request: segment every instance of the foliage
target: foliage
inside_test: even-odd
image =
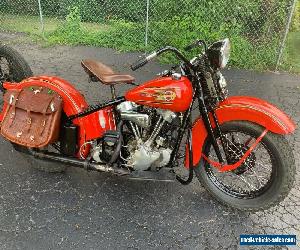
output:
[[[265,42],[258,39],[255,43],[248,37],[243,28],[243,25],[233,20],[222,23],[203,21],[206,14],[202,11],[194,11],[193,15],[187,14],[183,16],[175,16],[166,21],[151,21],[149,33],[150,43],[146,49],[153,50],[164,45],[172,45],[182,50],[187,44],[200,37],[210,43],[225,37],[229,37],[232,43],[232,50],[230,64],[237,67],[246,68],[266,69],[273,66],[276,61],[277,51],[272,48],[277,48],[278,40],[268,38]],[[121,20],[112,20],[107,23],[109,28],[102,30],[89,31],[80,25],[81,16],[78,7],[72,7],[67,17],[66,22],[62,25],[54,32],[48,33],[47,38],[51,44],[61,43],[59,44],[74,44],[72,45],[82,44],[114,48],[120,50],[140,50],[144,49],[144,34],[139,31],[144,29],[144,23],[132,22]],[[168,56],[163,60],[166,62],[173,62],[175,58]],[[188,56],[192,56],[191,52]]]
[[[300,3],[298,0],[295,7],[294,18],[293,16],[292,27],[292,31],[300,31]]]
[[[285,59],[283,65],[281,65],[281,69],[282,67],[283,69],[291,72],[300,73],[300,56],[299,52],[300,36],[300,31],[294,31],[289,34],[287,43],[287,47],[284,55]]]
[[[55,30],[46,33],[49,44],[82,44],[114,48],[120,50],[152,50],[165,45],[172,45],[181,49],[194,40],[198,38],[204,39],[210,43],[228,36],[232,42],[231,65],[238,67],[263,69],[274,68],[278,51],[279,43],[285,27],[288,9],[291,1],[283,0],[255,0],[251,1],[239,0],[210,0],[206,1],[192,0],[151,0],[149,18],[149,43],[146,49],[144,45],[145,35],[146,0],[55,0],[43,0],[42,4],[44,15],[61,18],[66,17],[64,23]],[[38,13],[36,0],[23,0],[23,4],[19,6],[12,0],[1,0],[0,8],[15,14],[29,14]],[[92,22],[102,25],[101,28],[88,29],[83,23]],[[167,61],[174,60],[170,57],[165,57]]]
[[[141,25],[137,23],[121,21],[110,21],[107,29],[93,30],[94,31],[89,30],[82,25],[81,24],[81,17],[79,14],[78,7],[70,7],[70,12],[67,16],[65,23],[61,25],[53,32],[49,32],[46,37],[50,44],[68,44],[77,45],[81,44],[114,48],[121,50],[138,50],[143,48],[143,35],[139,32]],[[136,38],[135,46],[134,47],[132,37]],[[124,30],[128,31],[124,37]]]

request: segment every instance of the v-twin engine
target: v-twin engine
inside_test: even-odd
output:
[[[166,122],[171,122],[177,115],[171,111],[166,110],[156,109],[156,113],[159,117],[159,118],[154,127],[152,132],[148,130],[151,126],[151,115],[143,113],[137,112],[137,107],[134,103],[128,102],[124,102],[118,106],[122,120],[127,120],[130,125],[134,135],[134,139],[133,139],[126,145],[129,156],[125,159],[126,163],[126,166],[136,170],[158,169],[168,164],[169,163],[172,150],[168,146],[165,142],[165,138],[159,135]]]

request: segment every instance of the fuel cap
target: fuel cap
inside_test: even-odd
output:
[[[182,75],[179,73],[173,73],[172,75],[172,79],[175,80],[180,80]]]

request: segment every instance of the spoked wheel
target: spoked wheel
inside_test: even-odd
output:
[[[0,45],[0,83],[7,82],[5,81],[12,82],[19,82],[33,75],[31,70],[29,66],[23,57],[16,51],[10,47],[4,45]],[[3,103],[2,93],[0,96],[0,102],[1,108]],[[0,91],[3,92],[2,84],[1,83]]]
[[[32,76],[32,72],[28,64],[22,56],[15,50],[10,47],[4,45],[0,45],[0,80],[3,81],[14,81],[18,82],[21,81],[26,78]]]
[[[197,177],[209,192],[218,200],[228,205],[242,210],[255,211],[266,209],[277,204],[286,197],[293,185],[295,173],[295,165],[293,153],[286,139],[281,135],[273,134],[272,132],[268,132],[254,150],[242,164],[235,170],[226,172],[222,172],[202,159],[199,165],[195,170]],[[249,146],[263,133],[263,128],[255,124],[248,122],[229,122],[222,125],[221,129],[224,135],[227,146],[227,154],[228,164],[233,164],[239,160],[249,148]],[[217,161],[216,155],[210,142],[207,141],[203,149],[204,154],[213,160]],[[224,160],[226,152],[222,152]]]

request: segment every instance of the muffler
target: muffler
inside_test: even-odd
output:
[[[63,156],[59,154],[50,152],[40,152],[32,150],[29,150],[30,154],[36,158],[38,158],[61,163],[70,165],[74,167],[77,167],[82,168],[87,170],[91,170],[101,172],[105,172],[114,174],[119,175],[127,175],[131,173],[127,170],[123,170],[125,169],[118,168],[105,164],[90,162],[87,160],[82,160],[75,158]]]

